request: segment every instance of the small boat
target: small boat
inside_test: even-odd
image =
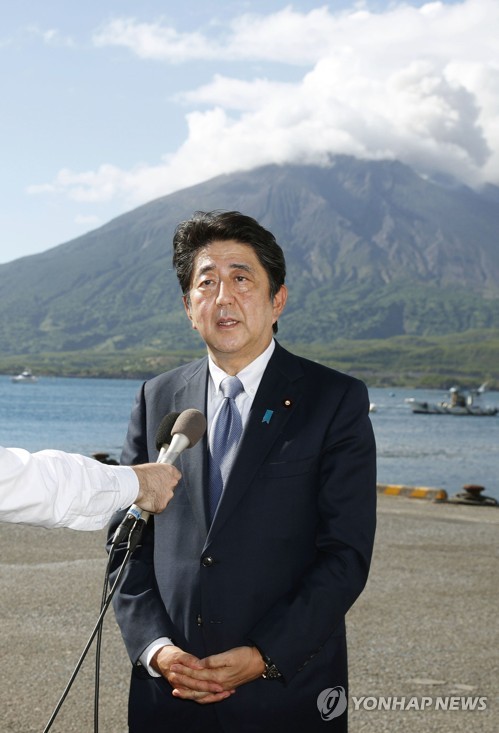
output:
[[[483,406],[479,403],[479,399],[485,390],[486,384],[484,384],[476,390],[463,390],[456,386],[449,389],[449,400],[436,403],[418,400],[414,398],[408,398],[405,400],[410,406],[414,414],[440,414],[464,416],[495,416],[499,411],[499,407],[491,407]]]
[[[16,376],[12,377],[11,381],[15,383],[34,383],[38,381],[38,378],[34,376],[30,370],[26,369]]]

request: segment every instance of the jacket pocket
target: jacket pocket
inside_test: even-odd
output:
[[[298,461],[292,460],[273,462],[269,462],[261,467],[258,477],[262,479],[273,479],[300,476],[314,472],[317,468],[318,462],[318,456],[313,456]]]

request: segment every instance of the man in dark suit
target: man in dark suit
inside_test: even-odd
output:
[[[176,228],[173,260],[181,286],[187,315],[207,346],[208,356],[147,381],[140,391],[132,414],[121,462],[129,464],[156,460],[155,434],[163,415],[195,407],[207,415],[208,437],[182,454],[179,465],[183,477],[168,508],[148,525],[143,546],[136,551],[115,601],[115,611],[133,666],[129,705],[129,725],[131,733],[218,733],[347,731],[347,671],[345,615],[364,587],[369,570],[375,527],[375,445],[370,421],[368,394],[363,382],[288,352],[273,339],[287,296],[284,256],[273,235],[252,219],[237,212],[199,213]],[[238,376],[243,389],[234,399],[243,430],[213,519],[207,489],[214,473],[210,435],[224,398],[219,389],[224,378]],[[123,553],[117,550],[114,563],[118,565]]]

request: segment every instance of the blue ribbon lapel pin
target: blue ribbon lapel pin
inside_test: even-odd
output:
[[[273,414],[273,410],[267,409],[262,419],[262,423],[270,424],[270,420],[271,420]]]

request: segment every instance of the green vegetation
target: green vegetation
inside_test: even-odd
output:
[[[291,350],[305,355],[327,365],[357,376],[365,381],[369,386],[396,386],[438,388],[446,389],[455,384],[468,387],[476,387],[487,381],[489,389],[499,389],[499,330],[485,329],[438,336],[400,336],[384,339],[359,340],[355,341],[341,339],[329,345],[309,344],[301,346],[294,343]]]
[[[499,329],[483,329],[439,336],[398,336],[387,339],[353,340],[339,339],[330,343],[289,343],[283,338],[282,343],[292,351],[363,379],[370,386],[397,386],[439,388],[446,389],[456,383],[473,388],[488,380],[488,389],[499,389]],[[103,378],[148,378],[203,355],[204,350],[159,351],[134,349],[108,352],[93,350],[0,356],[0,373],[15,374],[28,366],[36,375]]]
[[[297,276],[290,286],[290,298],[282,320],[283,329],[289,341],[303,343],[326,340],[328,344],[334,339],[362,340],[385,339],[396,336],[407,335],[411,340],[423,336],[434,336],[449,335],[452,340],[455,334],[471,330],[494,329],[499,326],[499,298],[486,298],[458,284],[445,287],[402,279],[383,286],[368,283],[339,286],[332,283],[300,292],[300,282]]]

